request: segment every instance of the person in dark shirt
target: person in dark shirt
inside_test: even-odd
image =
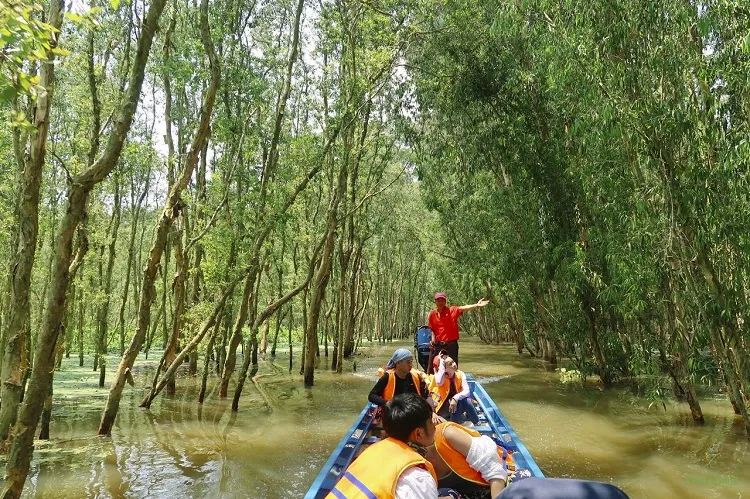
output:
[[[385,371],[370,392],[368,399],[372,403],[382,407],[396,395],[404,393],[415,393],[426,399],[429,398],[429,392],[420,372],[413,368],[413,356],[411,352],[405,348],[401,348],[396,350],[386,366]]]

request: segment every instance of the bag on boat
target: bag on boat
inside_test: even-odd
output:
[[[421,326],[415,331],[414,346],[415,352],[419,363],[425,371],[428,371],[428,366],[430,355],[430,344],[432,333],[431,329],[427,326]]]
[[[512,482],[494,499],[628,499],[627,495],[620,489],[608,483],[571,479],[530,477]]]

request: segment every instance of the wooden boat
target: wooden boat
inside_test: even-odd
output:
[[[360,452],[369,445],[378,441],[378,437],[371,435],[377,407],[369,402],[334,450],[306,494],[304,499],[321,499],[326,497],[349,465]],[[479,418],[479,423],[471,428],[502,442],[507,449],[512,450],[516,469],[527,469],[532,476],[544,477],[542,472],[507,420],[479,382],[470,375],[467,375],[472,395]]]

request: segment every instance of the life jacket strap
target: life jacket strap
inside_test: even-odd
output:
[[[344,473],[343,477],[347,479],[358,489],[364,494],[367,499],[378,499],[377,497],[368,487],[348,471]],[[331,491],[337,499],[348,499],[341,492],[335,488]]]

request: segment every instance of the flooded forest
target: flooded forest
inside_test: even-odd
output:
[[[211,496],[300,497],[365,402],[380,367],[399,345],[408,348],[441,291],[456,305],[487,298],[490,304],[461,318],[462,369],[481,380],[547,475],[610,481],[636,497],[738,497],[750,487],[745,474],[750,452],[750,256],[750,9],[742,1],[633,3],[621,0],[588,2],[439,0],[89,0],[0,0],[0,266],[6,270],[0,283],[0,497],[74,497]]]

